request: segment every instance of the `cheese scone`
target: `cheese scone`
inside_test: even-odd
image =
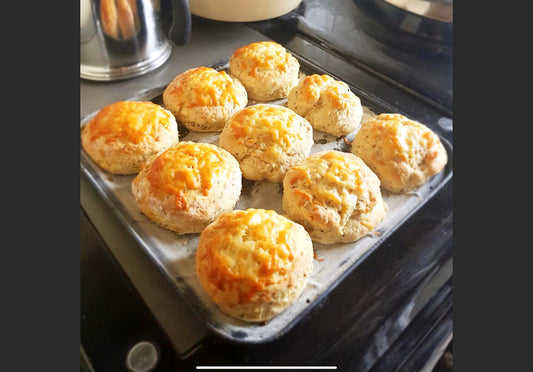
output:
[[[158,105],[148,101],[119,101],[102,108],[84,127],[81,134],[81,145],[88,155],[103,169],[114,174],[133,174],[139,172],[142,164],[158,153],[176,144],[179,140],[177,122],[171,112]]]
[[[221,214],[233,209],[240,196],[242,184],[242,176],[238,163],[232,155],[218,146],[211,144],[182,141],[175,146],[166,150],[145,164],[131,184],[133,194],[142,213],[165,228],[172,230],[181,234],[199,232]]]
[[[302,78],[296,87],[291,90],[288,96],[287,106],[298,114],[308,120],[315,129],[322,131],[335,136],[344,136],[360,128],[363,111],[360,99],[351,91],[348,85],[327,75],[312,74]]]
[[[244,177],[250,180],[268,180],[274,182],[281,182],[288,168],[292,165],[303,159],[310,153],[313,143],[313,128],[306,120],[289,109],[283,106],[264,104],[257,104],[243,109],[234,114],[228,121],[222,131],[219,138],[219,145],[231,153],[239,162]]]
[[[229,65],[229,69],[230,73],[241,81],[247,90],[248,98],[264,102],[287,97],[290,90],[298,83],[300,66],[298,60],[281,45],[275,42],[269,41],[262,41],[249,44],[239,48],[230,56]]]
[[[293,303],[301,294],[313,269],[313,246],[309,235],[302,226],[280,215],[273,210],[251,209],[244,210],[233,210],[220,216],[203,230],[200,236],[196,256],[197,275],[203,288],[210,297],[226,314],[245,321],[256,322],[268,320],[277,315]]]
[[[385,217],[388,209],[382,198],[379,179],[365,164],[361,159],[350,153],[346,153],[334,150],[327,150],[312,154],[303,161],[289,169],[284,178],[282,202],[283,208],[288,218],[304,226],[314,241],[325,244],[356,241],[375,228]]]
[[[223,71],[218,71],[212,68],[202,66],[195,68],[189,69],[175,77],[171,83],[166,87],[163,93],[163,105],[173,113],[178,121],[190,130],[202,132],[220,131],[229,117],[237,110],[245,107],[248,102],[246,90],[239,80]]]
[[[376,173],[380,180],[382,188],[397,193],[403,193],[414,189],[423,184],[431,177],[442,171],[448,160],[446,151],[438,136],[426,126],[399,114],[384,113],[368,120],[363,124],[352,142],[351,152],[358,156]]]

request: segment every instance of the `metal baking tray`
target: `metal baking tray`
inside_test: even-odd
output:
[[[387,215],[374,232],[353,243],[325,245],[314,242],[315,259],[313,271],[301,296],[286,310],[269,321],[261,323],[249,323],[225,315],[201,288],[195,269],[195,256],[199,234],[189,234],[181,235],[161,227],[141,213],[131,191],[131,182],[136,175],[119,176],[108,173],[99,168],[81,148],[80,167],[124,225],[176,290],[215,333],[229,340],[245,343],[259,343],[273,340],[287,332],[315,306],[326,295],[384,241],[392,232],[400,227],[411,215],[434,195],[452,176],[452,146],[447,140],[440,137],[448,154],[448,162],[444,170],[413,192],[397,195],[383,190],[382,195],[388,207]],[[251,181],[243,178],[242,194],[234,209],[260,208],[273,209],[282,215],[282,184],[265,181]],[[349,84],[352,91],[359,96],[364,108],[363,122],[373,115],[385,112],[400,112],[385,102]],[[310,153],[328,149],[350,152],[350,148],[343,137],[336,137],[314,130],[314,144]],[[205,133],[190,131],[179,124],[180,140],[218,144],[219,132]],[[166,85],[140,93],[128,100],[149,100],[163,106],[162,95]],[[324,73],[334,75],[306,62],[294,52],[299,61],[301,74]],[[217,69],[228,69],[228,58],[209,66]],[[82,118],[80,130],[95,115],[97,111]],[[269,103],[285,105],[286,99]],[[347,136],[348,142],[354,137]],[[256,103],[250,100],[249,105]]]

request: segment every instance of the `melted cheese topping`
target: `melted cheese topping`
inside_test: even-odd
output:
[[[201,66],[193,69],[190,69],[177,76],[172,83],[171,94],[178,98],[179,101],[184,103],[185,107],[210,106],[222,106],[229,103],[239,104],[238,96],[240,92],[238,87],[234,80],[224,71],[217,71],[208,67]]]
[[[233,116],[229,122],[229,126],[234,137],[244,144],[251,137],[257,138],[264,143],[268,143],[270,152],[272,156],[278,156],[283,152],[290,148],[293,143],[303,140],[300,130],[300,118],[291,110],[281,106],[258,104],[259,105],[250,106],[240,111]]]
[[[342,109],[348,107],[349,104],[353,104],[354,99],[354,95],[349,89],[349,87],[327,75],[312,74],[305,77],[300,83],[298,88],[300,91],[301,97],[309,104],[315,104],[323,94],[331,102],[332,107]]]
[[[387,159],[391,159],[396,162],[406,162],[414,166],[424,160],[424,153],[420,150],[432,148],[439,139],[429,128],[400,114],[385,114],[381,114],[371,120],[369,124],[373,138],[383,142],[382,150],[383,154],[376,154],[373,160],[382,163]],[[435,156],[436,149],[431,155]]]
[[[363,183],[362,175],[364,172],[360,166],[347,154],[337,151],[328,151],[310,156],[303,162],[296,166],[293,166],[290,171],[288,181],[293,188],[293,192],[300,200],[302,205],[310,203],[312,204],[337,208],[342,216],[352,210],[357,203],[358,197],[365,194],[367,188]],[[369,210],[362,210],[365,212]]]
[[[205,242],[206,251],[203,260],[207,260],[206,265],[208,269],[207,276],[210,282],[220,290],[227,290],[239,286],[239,302],[244,303],[250,302],[254,294],[269,285],[276,283],[276,278],[285,276],[294,260],[293,247],[297,244],[293,231],[294,223],[272,210],[254,209],[249,209],[245,211],[236,210],[222,215],[214,222],[212,228],[217,230],[217,234],[211,234],[211,239]]]
[[[174,147],[167,150],[162,153],[154,160],[148,173],[147,178],[151,185],[153,187],[169,194],[175,195],[176,207],[182,210],[188,210],[189,207],[184,197],[185,192],[191,190],[199,190],[204,196],[208,194],[213,185],[213,180],[220,175],[224,166],[224,159],[216,146],[207,144],[188,142],[181,142]]]
[[[158,132],[163,128],[170,130],[171,126],[175,125],[175,120],[172,114],[158,105],[151,102],[119,101],[103,108],[96,115],[88,124],[91,134],[90,139],[93,140],[99,137],[105,137],[105,142],[110,142],[118,140],[124,140],[136,144],[142,142],[147,136],[155,138]]]
[[[251,76],[255,76],[258,70],[276,70],[282,72],[286,72],[289,61],[292,56],[283,46],[277,43],[269,41],[264,41],[262,42],[255,42],[237,49],[233,54],[233,58],[238,58],[243,62],[242,69]]]
[[[327,75],[312,74],[307,76],[301,80],[299,89],[301,89],[304,99],[308,101],[315,101],[319,99],[321,89],[327,86],[333,79]]]

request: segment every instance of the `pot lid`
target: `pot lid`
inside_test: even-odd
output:
[[[383,1],[401,9],[419,16],[448,23],[453,23],[453,0],[383,0]]]

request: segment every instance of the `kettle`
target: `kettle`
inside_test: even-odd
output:
[[[187,44],[190,38],[191,28],[191,17],[188,0],[172,0],[168,3],[164,0],[80,0],[80,77],[88,80],[103,81],[119,80],[134,77],[155,69],[163,64],[170,56],[172,49],[171,42],[178,46]],[[168,28],[167,13],[170,13],[170,25]]]

